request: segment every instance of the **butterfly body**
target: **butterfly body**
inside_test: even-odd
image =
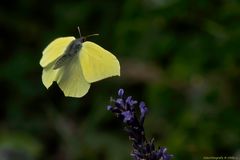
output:
[[[84,40],[83,38],[79,38],[74,40],[68,45],[68,46],[65,51],[63,55],[64,56],[62,56],[57,60],[53,69],[57,69],[61,67],[69,61],[77,54],[78,54],[82,47],[82,42],[83,44]]]
[[[76,97],[81,97],[85,95],[88,91],[90,87],[90,83],[92,83],[109,77],[114,76],[120,75],[120,65],[117,59],[113,54],[94,43],[89,41],[85,41],[84,36],[77,39],[73,37],[63,37],[56,39],[52,42],[44,49],[40,64],[43,68],[42,81],[46,88],[48,88],[51,86],[52,82],[56,81],[63,92],[64,92],[65,96]]]

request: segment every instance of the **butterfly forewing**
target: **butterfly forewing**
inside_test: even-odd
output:
[[[60,57],[65,53],[65,51],[70,43],[76,38],[72,37],[61,37],[56,39],[52,42],[44,49],[42,57],[40,61],[40,65],[43,67],[45,67],[49,64],[50,64],[56,60]]]
[[[120,66],[119,62],[115,56],[111,53],[93,42],[87,41],[83,43],[83,46],[80,52],[79,56],[84,77],[89,83],[95,82],[112,76],[120,76]]]

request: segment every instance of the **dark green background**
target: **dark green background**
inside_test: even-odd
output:
[[[109,102],[110,96],[115,96],[118,88],[124,88],[128,94],[139,100],[144,100],[150,109],[145,125],[147,137],[155,137],[157,146],[166,146],[169,152],[175,155],[175,159],[188,159],[199,160],[206,156],[240,156],[240,4],[238,0],[140,0],[99,1],[95,0],[77,1],[22,0],[17,1],[3,0],[0,5],[0,50],[1,54],[0,83],[1,98],[0,117],[0,160],[39,160],[83,160],[87,159],[122,160],[131,159],[129,155],[132,148],[127,135],[122,128],[122,124],[114,118],[112,114],[106,110],[106,106]],[[88,39],[102,46],[116,55],[121,63],[121,77],[114,77],[93,83],[88,94],[82,98],[66,98],[55,83],[48,91],[41,82],[41,75],[42,69],[39,64],[43,49],[55,38],[65,36],[73,36],[78,37],[77,26],[80,26],[83,36],[99,32],[100,36]]]

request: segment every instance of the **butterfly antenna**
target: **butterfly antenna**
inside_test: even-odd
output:
[[[81,38],[81,33],[79,25],[77,28],[80,36]]]
[[[86,38],[94,36],[99,36],[99,34],[93,34],[85,36],[85,38]]]

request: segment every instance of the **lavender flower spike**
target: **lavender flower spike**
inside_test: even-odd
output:
[[[125,130],[127,131],[129,135],[129,139],[132,141],[133,149],[132,153],[130,154],[133,158],[135,160],[171,160],[173,156],[173,155],[167,153],[167,148],[161,147],[160,148],[156,150],[154,144],[154,139],[150,140],[150,141],[146,139],[143,125],[145,117],[148,111],[148,109],[144,102],[140,102],[139,105],[137,101],[132,99],[132,96],[128,96],[127,99],[124,95],[124,91],[123,89],[119,89],[118,94],[118,98],[116,99],[112,99],[113,104],[108,106],[107,105],[107,109],[111,111],[115,116],[123,122],[125,126]]]

